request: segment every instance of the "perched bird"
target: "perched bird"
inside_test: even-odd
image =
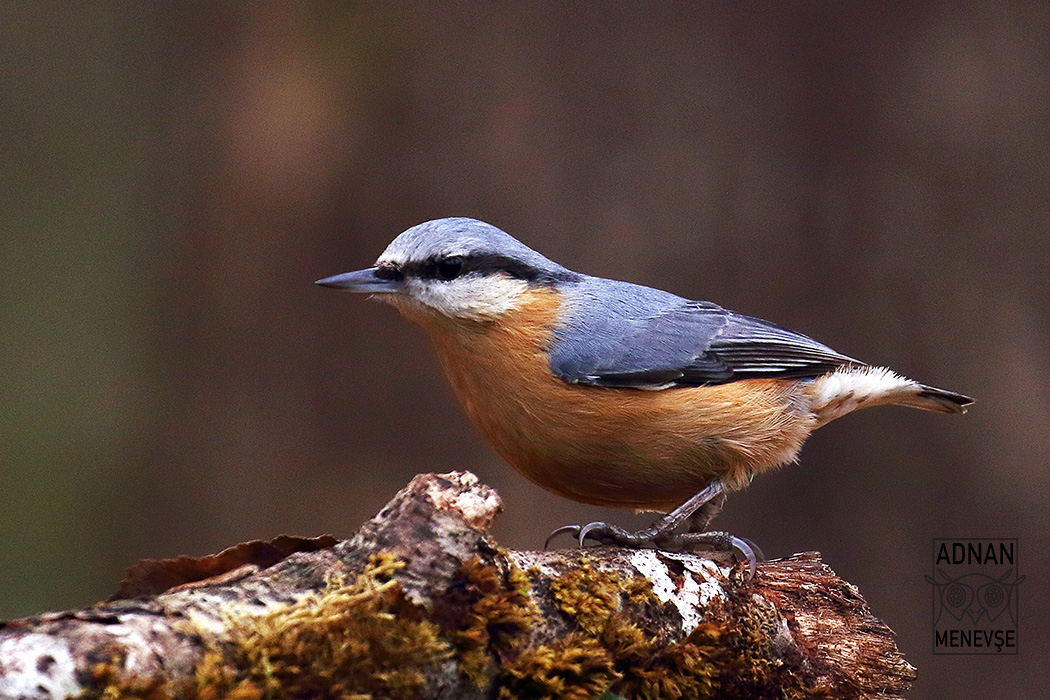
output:
[[[805,439],[814,429],[858,408],[891,404],[944,413],[964,413],[971,398],[922,384],[841,354],[809,337],[704,301],[692,301],[658,289],[576,273],[552,261],[492,225],[469,218],[447,218],[422,223],[396,236],[372,267],[319,280],[318,285],[374,295],[425,329],[465,410],[504,459],[531,480],[554,493],[585,503],[668,513],[645,531],[631,532],[602,522],[558,529],[580,539],[631,546],[734,548],[755,564],[750,542],[705,529],[729,491],[742,488],[757,474],[795,460]],[[675,532],[688,519],[687,532]]]

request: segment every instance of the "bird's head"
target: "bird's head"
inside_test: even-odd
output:
[[[392,241],[371,268],[337,275],[318,280],[317,284],[346,291],[372,294],[376,299],[392,303],[411,316],[421,313],[468,321],[491,321],[516,308],[529,290],[538,287],[556,287],[582,277],[548,259],[492,225],[471,218],[445,218],[422,223],[403,232]]]

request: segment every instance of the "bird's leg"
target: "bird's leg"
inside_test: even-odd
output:
[[[727,494],[723,489],[722,491],[697,507],[695,511],[687,517],[686,531],[694,533],[707,531],[710,523],[721,511],[727,499]]]
[[[709,524],[721,511],[727,498],[727,494],[725,491],[703,504],[687,519],[686,532],[676,535],[676,542],[681,544],[685,549],[698,550],[709,548],[721,551],[732,550],[748,561],[753,575],[756,562],[765,561],[764,554],[757,544],[747,538],[736,537],[725,532],[708,531]]]
[[[581,547],[588,538],[603,544],[637,548],[654,548],[673,535],[673,531],[706,503],[717,498],[724,493],[724,487],[720,481],[715,481],[649,527],[640,531],[632,532],[617,526],[598,521],[581,526],[577,525],[570,525],[559,528],[550,534],[545,543],[545,547],[556,537],[562,534],[570,534],[579,540]]]
[[[588,539],[602,544],[634,548],[656,548],[671,551],[710,551],[733,552],[742,560],[746,560],[753,576],[757,561],[764,558],[760,550],[751,542],[724,532],[707,532],[706,527],[721,509],[726,499],[725,486],[719,481],[715,481],[646,529],[634,532],[599,521],[580,526],[574,525],[565,526],[554,531],[547,539],[545,547],[556,537],[562,534],[569,534],[575,537],[582,547]],[[676,528],[688,520],[687,532],[675,533]]]

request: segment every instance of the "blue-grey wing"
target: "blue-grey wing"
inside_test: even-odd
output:
[[[567,382],[613,387],[658,388],[720,384],[747,378],[803,378],[820,376],[840,366],[863,364],[809,338],[759,319],[731,312],[711,303],[690,301],[666,295],[656,309],[628,307],[617,312],[617,307],[589,305],[578,312],[558,334],[550,350],[550,366],[555,375]]]
[[[842,354],[802,334],[782,328],[764,320],[727,311],[729,315],[726,327],[713,340],[706,352],[716,356],[731,368],[735,379],[762,377],[785,377],[808,378],[817,377],[844,365],[863,366],[863,362]]]

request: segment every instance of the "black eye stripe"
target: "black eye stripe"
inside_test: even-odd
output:
[[[538,268],[514,258],[493,253],[474,253],[460,256],[446,256],[430,258],[424,261],[404,263],[400,267],[400,271],[406,276],[447,281],[470,274],[488,275],[493,274],[503,274],[538,285],[551,285],[557,282],[575,280],[578,276],[567,271],[551,271]],[[458,266],[454,274],[452,269]]]
[[[399,280],[404,278],[403,272],[396,266],[389,264],[381,264],[376,268],[375,275],[377,278],[387,280]]]

